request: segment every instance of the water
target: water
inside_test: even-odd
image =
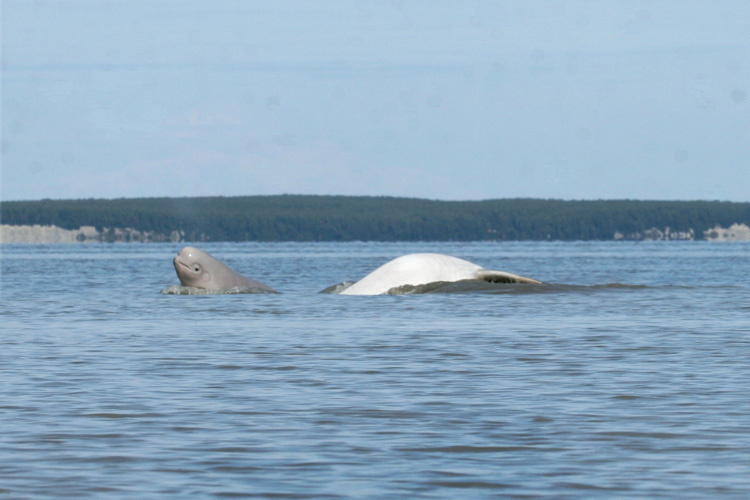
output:
[[[159,293],[178,283],[171,261],[180,246],[164,244],[65,246],[3,246],[0,347],[0,496],[15,498],[213,498],[534,498],[748,498],[750,487],[750,245],[746,243],[485,243],[207,244],[200,246],[237,270],[281,290],[281,294],[173,295]],[[425,251],[443,253],[552,283],[544,287],[500,285],[480,290],[373,297],[317,293],[333,284],[357,279],[399,254]]]

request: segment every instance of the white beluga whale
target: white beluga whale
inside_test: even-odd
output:
[[[465,280],[474,280],[501,283],[515,283],[542,284],[538,280],[506,272],[485,269],[478,265],[468,261],[447,255],[430,253],[418,253],[405,255],[390,261],[347,288],[341,291],[341,295],[374,295],[387,294],[391,291],[407,285],[416,286],[439,282],[453,282]]]
[[[225,264],[206,252],[193,247],[184,247],[173,259],[174,266],[179,279],[183,286],[199,288],[210,290],[250,289],[266,292],[276,292],[272,288],[263,283],[246,277],[234,271]]]

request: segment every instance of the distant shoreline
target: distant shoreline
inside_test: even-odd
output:
[[[338,196],[280,195],[274,196],[115,199],[15,201],[3,201],[1,243],[175,242],[238,241],[604,241],[704,240],[715,241],[750,241],[750,203],[707,201],[658,201],[612,200],[577,201],[526,199],[505,199],[474,201],[443,201],[407,198]]]
[[[115,240],[107,240],[107,231],[100,232],[91,226],[83,226],[77,230],[67,230],[56,226],[26,225],[15,226],[2,224],[0,228],[0,244],[76,244],[141,242],[146,243],[171,241],[172,242],[186,242],[180,236],[180,232],[174,231],[172,239],[152,239],[147,235],[132,229],[115,228]],[[716,227],[705,232],[704,240],[721,242],[726,241],[750,241],[750,226],[743,224],[733,224],[728,228]],[[664,232],[654,228],[645,235],[641,240],[646,241],[666,241],[671,239],[665,237]],[[694,241],[694,238],[670,238],[675,239]],[[615,237],[613,241],[633,241]]]

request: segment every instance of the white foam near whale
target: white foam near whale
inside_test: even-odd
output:
[[[247,290],[267,292],[276,292],[270,286],[237,273],[225,264],[206,252],[193,247],[184,247],[173,260],[174,266],[179,279],[183,286],[192,287],[209,290]]]
[[[386,294],[390,291],[407,285],[414,286],[424,285],[437,282],[453,282],[465,280],[476,280],[500,283],[513,283],[542,284],[538,280],[506,272],[485,269],[478,265],[468,261],[447,255],[427,253],[405,255],[390,261],[339,293],[343,295],[375,295]]]

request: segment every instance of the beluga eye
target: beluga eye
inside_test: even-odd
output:
[[[200,268],[196,266],[194,269],[195,272],[199,272],[200,270]]]

